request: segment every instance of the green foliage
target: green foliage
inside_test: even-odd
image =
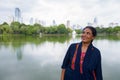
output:
[[[1,24],[0,27],[0,34],[3,34],[3,28]]]
[[[72,30],[69,28],[67,28],[67,34],[70,33],[72,33]]]
[[[117,34],[120,32],[120,26],[114,26],[116,27],[111,27],[105,28],[101,27],[103,28],[97,27],[96,28],[97,32],[100,34],[106,34],[110,35]]]
[[[15,32],[15,34],[20,32],[20,28],[21,26],[19,22],[12,22],[10,26],[12,28],[13,32],[14,34]]]
[[[117,27],[114,27],[113,32],[114,30],[117,34],[120,30],[120,26],[115,26]]]
[[[10,27],[14,34],[21,34],[30,35],[43,33],[44,34],[67,34],[72,32],[73,31],[69,28],[66,28],[64,24],[61,24],[57,26],[44,27],[41,25],[36,23],[33,25],[27,25],[22,23],[21,25],[19,22],[12,22],[10,26]],[[2,31],[5,31],[1,29],[3,28],[1,27],[0,29],[2,34]],[[4,24],[6,24],[5,22]]]
[[[78,29],[77,29],[74,31],[78,34],[81,34],[82,32],[82,30]]]
[[[1,25],[0,26],[0,33],[3,34],[12,33],[12,30],[9,25],[5,22]]]
[[[72,32],[73,31],[69,28],[66,28],[64,24],[59,24],[61,25],[55,26],[45,27],[44,29],[44,33],[47,34],[67,34]]]
[[[67,27],[63,24],[58,25],[54,26],[51,26],[47,27],[43,26],[40,24],[35,23],[34,25],[27,25],[23,23],[16,22],[12,22],[10,25],[5,22],[4,23],[0,25],[0,34],[17,34],[32,35],[37,35],[41,33],[44,34],[68,34],[72,32],[73,31],[69,28],[65,28]],[[120,34],[120,26],[116,26],[114,27],[106,27],[108,28],[100,27],[96,27],[96,29],[99,35],[100,34],[110,34],[108,35],[114,34],[118,34],[116,35]],[[83,31],[80,30],[75,30],[77,34],[79,34]]]
[[[60,24],[58,27],[57,32],[58,34],[62,33],[60,34],[65,34],[67,30],[68,29],[66,29],[64,24]]]

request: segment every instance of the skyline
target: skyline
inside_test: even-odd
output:
[[[40,20],[45,21],[47,25],[51,25],[54,19],[57,25],[62,23],[66,24],[66,21],[69,20],[71,25],[78,24],[81,26],[86,26],[88,22],[89,23],[93,23],[95,17],[96,18],[97,18],[98,25],[107,25],[112,22],[120,24],[120,13],[119,9],[120,5],[120,1],[118,0],[90,0],[92,1],[86,0],[51,0],[35,0],[37,1],[31,0],[27,0],[23,1],[19,0],[10,0],[12,1],[6,0],[1,0],[0,7],[0,23],[7,22],[9,22],[12,17],[14,17],[15,13],[15,7],[20,8],[21,12],[21,17],[22,15],[23,21],[24,23],[28,24],[31,18],[37,19]],[[7,4],[7,5],[4,4],[8,3]]]

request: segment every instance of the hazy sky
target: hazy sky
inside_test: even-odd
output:
[[[82,26],[84,26],[89,22],[91,22],[91,24],[96,16],[98,20],[98,24],[102,24],[107,25],[107,24],[112,22],[119,23],[120,25],[120,9],[119,11],[120,5],[120,0],[0,0],[0,23],[1,23],[5,21],[10,21],[15,14],[15,9],[16,7],[20,8],[22,14],[21,14],[23,18],[23,22],[28,23],[31,17],[36,18],[36,19],[46,21],[46,24],[52,24],[52,21],[55,20],[57,24],[64,23],[66,23],[67,20],[70,20],[70,23],[73,24],[78,24]]]

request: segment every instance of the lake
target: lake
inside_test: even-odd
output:
[[[80,37],[74,37],[76,36],[71,37],[67,36],[54,36],[42,37],[22,36],[0,36],[0,80],[60,80],[61,68],[62,62],[68,48],[71,43],[79,42],[81,41]],[[120,78],[120,67],[119,69],[120,63],[120,41],[120,37],[116,36],[103,36],[101,37],[97,37],[93,42],[93,43],[101,52],[102,60],[102,64],[103,76],[104,80],[119,80]]]

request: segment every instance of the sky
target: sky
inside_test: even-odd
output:
[[[51,25],[54,19],[57,25],[62,23],[66,24],[66,21],[69,20],[71,25],[78,24],[81,26],[86,26],[88,22],[89,23],[93,23],[95,16],[97,19],[97,24],[100,25],[107,25],[112,22],[120,24],[120,9],[119,11],[120,5],[120,0],[1,0],[0,3],[0,23],[6,22],[10,23],[15,15],[15,8],[19,8],[21,10],[21,14],[24,23],[29,24],[29,22],[31,18],[43,21],[45,21],[46,25]]]

